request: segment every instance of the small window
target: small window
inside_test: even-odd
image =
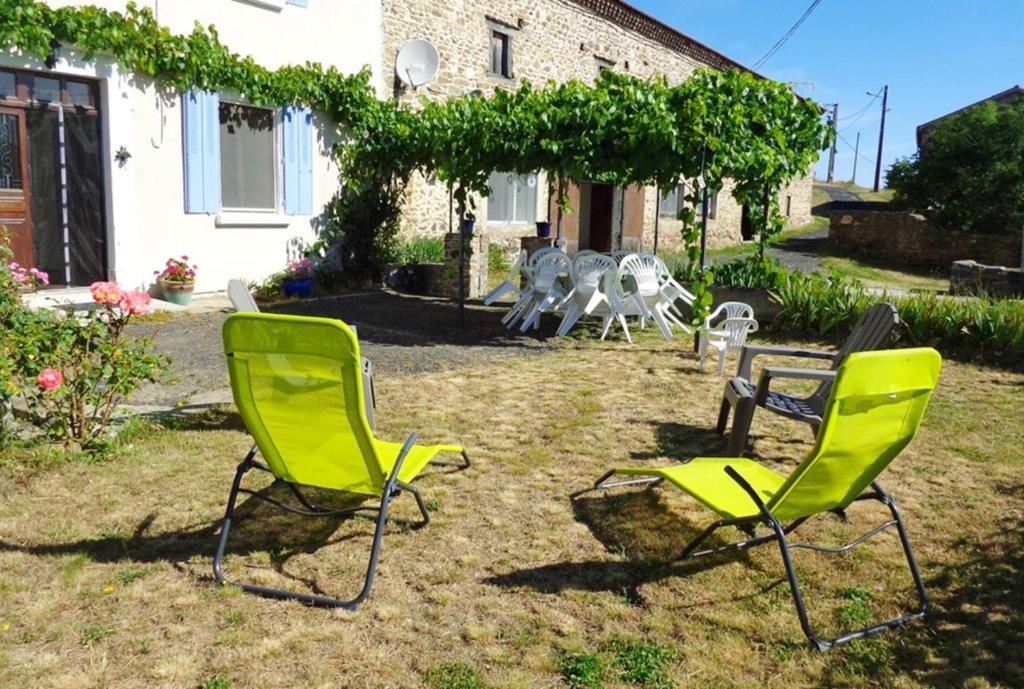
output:
[[[14,73],[8,72],[0,72],[0,98],[12,98],[16,97],[16,81]]]
[[[792,198],[791,194],[786,196],[785,213],[786,217],[790,217],[791,215]]]
[[[616,64],[614,61],[601,57],[595,56],[595,60],[597,69],[597,74],[600,75],[604,71],[609,70],[613,70]]]
[[[490,40],[490,72],[495,75],[507,78],[512,78],[512,38],[510,34],[497,29],[492,28]]]
[[[680,196],[681,184],[669,190],[665,191],[661,197],[659,207],[659,213],[663,216],[678,217],[680,209]]]
[[[488,223],[528,223],[535,221],[537,204],[537,177],[535,173],[517,175],[513,173],[503,172],[492,172],[489,180],[490,194],[488,198]]]
[[[92,90],[89,84],[81,82],[71,81],[67,81],[66,86],[67,100],[71,105],[88,108],[93,106],[92,97]]]
[[[274,129],[275,115],[273,110],[230,103],[220,102],[219,110],[222,195],[222,204],[225,209],[237,209],[271,211],[277,210],[276,179],[277,159]]]
[[[709,219],[715,219],[717,215],[718,192],[714,192],[716,193],[710,195],[709,202],[709,208],[708,215]]]
[[[30,92],[30,98],[35,101],[59,104],[61,100],[60,80],[35,76],[32,81],[32,86]]]

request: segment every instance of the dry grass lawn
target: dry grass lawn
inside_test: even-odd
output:
[[[569,497],[612,466],[655,466],[719,452],[725,444],[711,432],[723,380],[698,372],[689,341],[664,342],[647,335],[636,345],[569,341],[555,353],[466,370],[379,378],[380,435],[395,440],[418,428],[424,440],[464,442],[476,462],[468,472],[427,474],[418,483],[434,514],[424,530],[389,526],[372,596],[358,613],[319,610],[214,588],[210,572],[215,539],[234,467],[251,443],[231,410],[137,429],[113,456],[97,461],[71,460],[28,469],[24,452],[5,457],[0,486],[0,687],[184,687],[453,687],[532,688],[568,686],[563,671],[583,686],[768,687],[1024,687],[1023,465],[1024,376],[948,361],[922,433],[884,475],[882,483],[900,502],[931,594],[934,609],[927,621],[826,654],[810,651],[800,631],[775,547],[695,562],[674,562],[681,547],[714,516],[672,487],[586,496],[574,504]],[[360,585],[373,527],[368,520],[297,520],[245,499],[226,564],[228,576],[331,595],[350,596]],[[845,556],[796,554],[814,622],[826,633],[909,606],[913,594],[895,537],[890,532]],[[779,472],[789,472],[811,445],[807,428],[763,414],[755,419],[753,456]],[[852,507],[850,524],[822,516],[800,530],[804,539],[834,544],[883,518],[879,505]],[[411,497],[396,501],[397,516],[415,516]]]

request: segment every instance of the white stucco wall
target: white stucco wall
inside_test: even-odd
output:
[[[180,96],[123,74],[102,57],[87,64],[66,47],[53,72],[99,79],[102,111],[109,275],[128,288],[151,285],[154,271],[170,256],[186,254],[198,265],[197,292],[221,290],[231,277],[258,280],[282,268],[296,240],[312,241],[324,206],[338,188],[338,174],[329,152],[336,139],[335,126],[317,114],[314,138],[313,215],[238,216],[184,213],[183,129]],[[374,87],[381,91],[380,56],[383,52],[380,3],[363,0],[309,0],[307,8],[283,4],[279,9],[251,0],[150,0],[137,3],[157,10],[159,22],[176,33],[190,33],[195,22],[215,25],[222,42],[237,54],[251,54],[257,63],[269,68],[312,61],[352,74],[368,64],[374,73]],[[7,52],[0,55],[0,66],[46,70],[42,62]],[[95,4],[110,9],[124,9],[125,1],[91,0],[87,2],[50,1],[50,5]],[[122,168],[113,156],[123,145],[132,155]]]

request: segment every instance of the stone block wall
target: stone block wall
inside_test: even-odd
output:
[[[1016,266],[1020,264],[1021,248],[1019,236],[992,235],[944,231],[934,226],[923,216],[907,212],[868,210],[840,210],[827,213],[830,223],[830,240],[843,251],[900,265],[948,270],[952,262],[970,259],[986,265],[1001,266]]]
[[[1012,268],[984,265],[972,260],[954,261],[950,274],[950,292],[957,295],[974,294],[985,294],[997,297],[1017,297],[1024,296],[1024,272],[1019,268]]]
[[[383,58],[387,85],[398,99],[415,104],[420,98],[441,99],[478,90],[486,94],[515,87],[522,78],[539,85],[548,80],[563,81],[574,78],[590,83],[598,74],[599,65],[644,78],[661,73],[673,84],[680,83],[702,65],[720,69],[732,66],[728,59],[694,42],[690,45],[667,27],[653,33],[634,30],[638,23],[650,22],[631,9],[610,0],[453,0],[444,4],[422,0],[383,0]],[[402,225],[404,237],[433,236],[449,231],[448,191],[443,184],[416,174],[409,185]],[[413,92],[392,81],[395,55],[406,40],[425,37],[439,47],[440,65],[435,81]],[[475,213],[481,231],[512,254],[519,246],[519,238],[535,234],[533,223],[487,223],[487,199],[477,199]],[[719,197],[718,216],[710,226],[709,246],[722,246],[739,243],[741,209],[724,191]],[[512,79],[489,73],[489,38],[494,27],[512,35]],[[628,237],[631,249],[652,250],[656,206],[655,189],[644,189],[643,228]],[[810,222],[811,175],[792,186],[793,226]],[[681,245],[678,220],[662,217],[659,221],[659,248],[674,249]],[[546,181],[544,173],[538,174],[536,219],[546,219]],[[577,217],[582,209],[573,207]]]

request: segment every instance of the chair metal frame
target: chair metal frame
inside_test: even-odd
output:
[[[806,543],[791,543],[787,537],[811,517],[801,517],[786,526],[774,516],[757,492],[735,469],[727,465],[724,472],[747,493],[758,508],[758,514],[746,517],[719,519],[702,531],[685,546],[678,560],[689,560],[726,552],[740,551],[774,541],[778,543],[791,594],[803,633],[817,650],[826,651],[849,642],[900,627],[925,616],[929,604],[922,577],[915,559],[906,529],[895,501],[876,481],[871,483],[872,490],[862,493],[851,501],[877,500],[889,509],[892,518],[839,547],[827,547]],[[915,611],[829,639],[819,636],[811,625],[792,557],[792,549],[806,549],[829,554],[844,553],[862,544],[883,531],[895,525],[913,579],[918,601]],[[659,477],[651,477],[608,482],[617,470],[611,470],[599,478],[591,489],[577,493],[574,497],[591,490],[605,490],[618,487],[644,485],[651,489],[666,480]],[[736,527],[749,537],[745,540],[715,548],[696,550],[704,541],[719,529],[730,526]],[[757,535],[756,525],[764,525],[771,530],[767,535]],[[835,510],[836,515],[845,521],[845,511]]]
[[[260,596],[282,600],[295,600],[315,607],[342,608],[355,611],[368,596],[372,587],[390,503],[404,490],[412,494],[422,517],[421,521],[414,523],[412,528],[421,528],[429,523],[429,512],[419,491],[412,485],[397,479],[405,458],[416,442],[418,434],[414,432],[406,440],[385,484],[377,507],[363,506],[333,510],[322,508],[310,502],[295,484],[276,479],[288,486],[304,509],[299,509],[247,488],[241,488],[241,483],[245,474],[255,468],[269,473],[270,468],[255,459],[258,449],[254,444],[242,462],[238,465],[231,488],[213,563],[214,580],[218,587],[230,585]],[[223,571],[223,561],[239,492],[271,504],[289,513],[309,517],[328,517],[354,515],[363,512],[377,513],[375,529],[364,583],[358,595],[348,600],[289,591],[227,580]],[[469,468],[471,464],[468,454],[463,450],[461,463],[432,461],[430,465],[455,467],[459,469]]]

